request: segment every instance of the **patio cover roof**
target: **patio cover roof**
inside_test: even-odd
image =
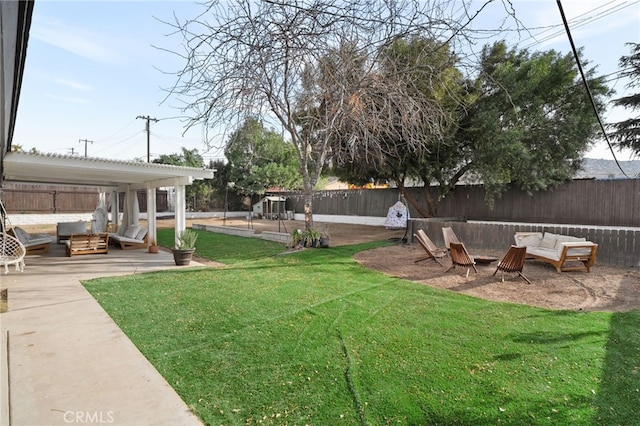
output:
[[[5,182],[74,185],[81,185],[107,188],[134,189],[142,189],[191,184],[193,180],[210,179],[214,177],[214,170],[149,163],[69,156],[50,154],[36,154],[13,152],[6,154],[3,163],[3,173]]]

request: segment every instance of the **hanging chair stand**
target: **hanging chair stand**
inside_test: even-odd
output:
[[[8,230],[13,228],[10,223],[4,206],[0,198],[0,209],[1,220],[0,225],[2,228],[2,232],[0,238],[0,267],[4,265],[4,274],[8,274],[10,265],[15,265],[15,271],[24,272],[24,258],[26,254],[26,249],[22,243],[15,237],[9,234]]]

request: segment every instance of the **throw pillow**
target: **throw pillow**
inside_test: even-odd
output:
[[[14,234],[19,241],[24,244],[29,242],[30,238],[30,236],[26,231],[19,227],[15,227],[13,228]]]
[[[135,239],[140,229],[140,226],[138,225],[129,225],[126,230],[124,235],[125,237]]]
[[[148,231],[146,228],[141,226],[138,232],[135,237],[135,239],[143,241]]]
[[[552,233],[545,233],[542,240],[539,247],[554,249],[557,241],[557,235]]]
[[[534,234],[530,235],[524,236],[520,238],[516,238],[516,240],[517,246],[522,247],[535,247],[540,245],[541,239],[541,235],[539,234]]]

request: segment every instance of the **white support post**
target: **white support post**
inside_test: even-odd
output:
[[[185,195],[186,193],[184,184],[179,183],[176,178],[175,189],[175,245],[177,246],[178,242],[178,238],[181,234],[186,228],[186,202]]]
[[[148,233],[148,238],[149,244],[153,239],[157,244],[157,237],[156,214],[156,188],[149,186],[147,188],[147,211]]]
[[[119,193],[113,189],[111,192],[111,206],[112,206],[111,210],[112,218],[111,216],[112,226],[112,232],[117,232],[119,229]]]

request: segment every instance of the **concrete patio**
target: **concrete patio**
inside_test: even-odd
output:
[[[121,250],[112,246],[107,254],[65,257],[63,245],[53,242],[49,254],[25,257],[26,265],[23,274],[11,268],[8,275],[0,275],[1,288],[8,289],[8,311],[0,314],[1,330],[1,425],[57,425],[80,424],[145,425],[197,425],[202,424],[171,387],[83,287],[80,281],[98,277],[134,274],[176,268],[171,252],[151,254],[143,250]],[[190,267],[199,265],[193,261]]]

